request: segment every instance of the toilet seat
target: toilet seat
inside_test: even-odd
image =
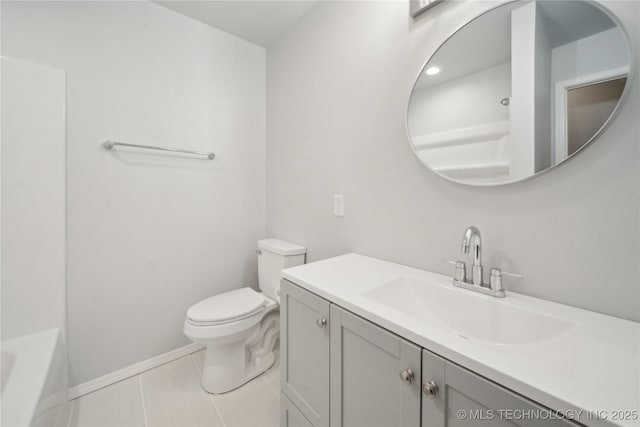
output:
[[[200,371],[203,389],[210,393],[225,393],[239,387],[267,370],[275,362],[274,347],[279,337],[280,324],[279,301],[279,291],[282,269],[304,264],[306,248],[276,239],[263,239],[258,242],[258,283],[260,292],[247,287],[216,295],[193,305],[187,311],[184,321],[183,333],[196,344],[206,346],[205,359]]]
[[[265,305],[250,313],[229,320],[219,321],[200,322],[191,320],[189,316],[185,316],[184,331],[187,336],[193,340],[206,340],[217,339],[221,343],[227,340],[235,341],[235,337],[251,333],[252,329],[258,325],[265,316],[279,307],[278,303],[265,296]]]
[[[255,316],[265,310],[268,300],[265,295],[257,292],[251,288],[245,287],[220,294],[206,299],[190,307],[187,313],[187,319],[189,323],[195,326],[210,326],[221,325],[235,322]]]

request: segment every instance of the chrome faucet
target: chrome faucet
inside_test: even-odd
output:
[[[522,278],[523,276],[516,274],[503,271],[497,268],[491,268],[489,284],[484,284],[482,280],[483,277],[481,236],[479,229],[474,226],[470,226],[464,232],[461,249],[463,253],[468,253],[473,250],[473,260],[471,281],[467,280],[466,275],[466,266],[464,262],[460,261],[456,261],[442,260],[455,265],[455,274],[453,280],[455,286],[481,293],[501,298],[505,296],[505,292],[502,286],[502,278],[504,275],[518,278]]]
[[[472,280],[473,285],[480,286],[482,285],[482,273],[481,250],[481,235],[479,229],[474,226],[470,226],[464,232],[462,244],[462,253],[468,253],[471,248],[473,251]]]

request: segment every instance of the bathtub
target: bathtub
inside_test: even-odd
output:
[[[63,426],[66,421],[68,408],[66,370],[66,353],[59,329],[55,328],[1,342],[1,374],[2,378],[0,396],[1,408],[0,423],[3,427],[18,426]]]

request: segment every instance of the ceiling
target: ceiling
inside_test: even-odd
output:
[[[552,48],[564,45],[603,31],[616,27],[616,23],[602,10],[588,2],[578,2],[574,0],[550,1],[539,2],[540,9],[545,20],[545,27],[548,33],[548,37]]]
[[[511,12],[528,4],[526,3],[513,2],[493,9],[474,20],[453,35],[436,52],[429,61],[428,66],[438,66],[442,72],[434,76],[421,74],[416,84],[415,90],[419,90],[451,80],[510,61],[511,57]],[[557,47],[615,27],[616,23],[599,8],[590,3],[572,0],[549,0],[536,2],[544,22],[544,29],[552,49]]]
[[[301,16],[309,10],[317,0],[206,0],[171,0],[154,2],[174,11],[263,47],[268,47],[287,32]]]
[[[510,61],[511,57],[511,34],[510,17],[512,10],[521,5],[517,3],[510,3],[483,15],[450,37],[436,52],[429,61],[429,66],[436,66],[441,69],[441,73],[434,76],[421,75],[416,85],[416,90],[422,89],[451,80]]]

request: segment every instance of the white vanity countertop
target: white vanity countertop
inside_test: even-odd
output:
[[[466,338],[455,332],[377,302],[362,295],[399,277],[409,277],[441,286],[453,287],[450,277],[352,253],[283,270],[282,277],[425,348],[552,409],[575,414],[577,421],[588,426],[640,426],[640,323],[617,318],[507,291],[507,296],[499,302],[521,307],[571,321],[575,326],[571,332],[549,340],[534,343],[505,345]],[[494,297],[473,293],[478,299],[478,303]]]

